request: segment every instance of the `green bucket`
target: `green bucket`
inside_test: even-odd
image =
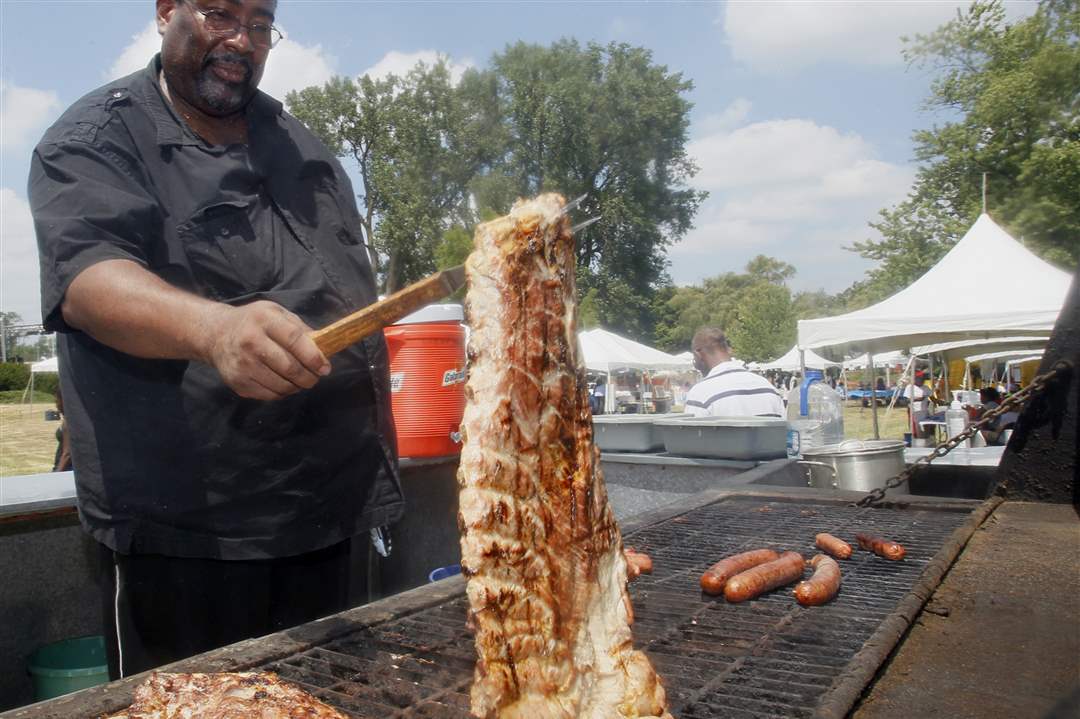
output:
[[[27,667],[33,681],[35,701],[41,701],[108,682],[108,670],[104,637],[99,635],[64,640],[43,646],[30,655]]]

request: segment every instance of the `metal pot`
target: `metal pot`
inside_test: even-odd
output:
[[[802,453],[803,459],[799,463],[807,469],[807,485],[819,488],[859,491],[868,491],[884,486],[887,480],[897,475],[905,469],[903,440],[847,440],[839,444],[814,447]],[[908,493],[908,485],[906,481],[896,488],[897,493]]]

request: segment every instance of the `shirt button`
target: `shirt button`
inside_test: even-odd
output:
[[[229,235],[230,231],[228,227],[224,226],[220,229],[219,233],[221,236],[225,236]]]

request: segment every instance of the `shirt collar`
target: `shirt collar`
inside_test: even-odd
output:
[[[720,373],[723,372],[735,369],[745,369],[745,364],[741,361],[736,359],[733,359],[723,362],[713,367],[705,377],[711,377]]]
[[[156,54],[145,70],[144,79],[148,80],[152,89],[147,95],[147,107],[155,123],[157,144],[162,146],[169,145],[194,145],[201,146],[206,144],[192,132],[178,117],[164,96],[158,81],[161,71],[161,63],[160,54]],[[267,119],[276,117],[282,113],[283,107],[280,102],[261,91],[257,91],[245,110],[254,127]]]

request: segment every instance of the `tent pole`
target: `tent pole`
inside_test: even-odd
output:
[[[870,373],[870,377],[872,412],[872,419],[874,439],[880,439],[876,386],[876,381],[873,354],[868,351],[867,356]]]
[[[605,373],[606,383],[605,389],[604,410],[608,414],[614,413],[615,407],[615,389],[612,382],[610,369]]]
[[[799,350],[799,356],[800,372],[801,378],[805,378],[806,374],[805,353],[804,349],[800,347]]]

